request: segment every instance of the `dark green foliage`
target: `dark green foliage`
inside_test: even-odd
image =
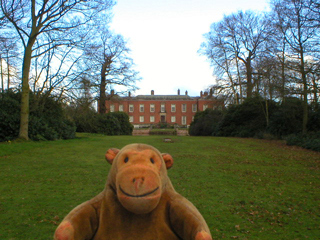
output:
[[[267,127],[268,123],[268,119],[272,112],[275,107],[275,103],[271,101],[266,101],[259,97],[254,97],[245,100],[243,104],[237,105],[233,105],[228,108],[221,122],[219,131],[219,135],[224,136],[250,137],[253,137],[260,133],[265,131]]]
[[[286,136],[290,134],[298,133],[302,131],[302,126],[303,106],[303,102],[300,100],[296,98],[287,98],[279,107],[273,114],[270,119],[270,121],[269,132],[274,135],[280,137]]]
[[[309,115],[309,119],[307,127],[309,132],[310,131],[312,132],[319,131],[320,129],[320,104],[318,105],[312,107],[314,108],[310,108]]]
[[[223,117],[223,111],[219,110],[206,109],[205,111],[197,112],[192,123],[191,124],[189,130],[189,134],[195,136],[206,136],[217,135],[219,125]]]
[[[114,112],[103,114],[98,113],[92,108],[91,104],[88,99],[82,98],[84,99],[79,99],[76,103],[68,107],[68,114],[71,119],[73,119],[76,125],[77,132],[98,133],[109,135],[131,135],[133,130],[133,125],[129,121],[129,117],[127,113],[123,112]]]
[[[15,93],[11,91],[9,91],[1,95],[0,100],[0,141],[5,141],[12,140],[18,137],[19,129],[20,106],[20,97],[21,97],[19,93]]]
[[[313,133],[306,134],[308,135],[298,134],[293,134],[286,137],[287,145],[293,145],[302,147],[308,149],[320,152],[320,131]]]
[[[80,102],[75,105],[77,106],[72,106],[67,108],[68,115],[73,119],[76,125],[76,131],[79,132],[89,132],[94,133],[96,132],[95,128],[97,113],[94,109],[90,107],[90,104],[86,102],[84,103]]]
[[[67,139],[75,137],[75,127],[74,123],[65,117],[63,108],[61,103],[55,100],[52,96],[42,95],[35,95],[30,92],[30,104],[29,127],[29,137],[33,140],[44,140]],[[0,121],[0,141],[5,141],[12,140],[18,137],[20,116],[20,92],[16,93],[9,91],[1,95],[0,104],[1,104]]]
[[[318,151],[320,150],[320,114],[319,107],[315,105],[309,108],[308,135],[301,135],[302,129],[303,103],[300,99],[294,98],[287,98],[284,102],[279,105],[272,101],[264,100],[260,97],[253,97],[245,100],[243,104],[229,106],[227,110],[223,112],[215,110],[208,109],[202,112],[198,112],[195,116],[194,120],[191,124],[189,130],[190,135],[207,136],[211,135],[218,136],[253,137],[257,138],[280,139],[286,139],[289,145],[295,145]]]
[[[108,113],[111,115],[115,117],[119,123],[121,131],[120,130],[120,135],[131,135],[133,130],[133,125],[129,123],[129,118],[128,114],[127,114],[123,112],[116,112],[112,113]]]
[[[129,122],[129,117],[126,113],[122,112],[111,112],[113,113],[99,114],[97,112],[95,119],[95,128],[92,130],[96,133],[101,133],[107,135],[131,135],[133,130],[133,126]]]

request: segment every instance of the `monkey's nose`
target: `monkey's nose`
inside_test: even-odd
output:
[[[135,182],[139,183],[143,183],[145,179],[144,177],[134,177],[132,181],[133,183],[137,183]]]
[[[143,177],[134,177],[132,180],[133,183],[136,190],[137,190],[143,185],[145,178]]]

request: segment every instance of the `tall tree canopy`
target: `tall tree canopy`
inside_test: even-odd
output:
[[[254,72],[253,71],[254,60],[265,51],[264,44],[268,39],[270,32],[270,25],[267,18],[261,17],[258,13],[250,11],[240,12],[226,16],[219,22],[212,24],[209,32],[204,35],[206,41],[201,46],[199,52],[207,57],[214,68],[216,74],[229,85],[228,86],[232,91],[235,96],[238,88],[241,94],[241,98],[243,89],[244,89],[243,82],[245,82],[245,91],[247,97],[251,97],[256,83],[253,77]],[[242,69],[244,69],[244,76],[240,74]]]
[[[29,90],[30,70],[33,58],[39,57],[47,52],[60,46],[73,46],[82,41],[87,35],[87,31],[82,31],[100,21],[105,20],[109,10],[114,4],[113,0],[95,0],[97,1],[69,0],[0,0],[2,16],[5,16],[4,26],[1,30],[2,34],[14,34],[18,36],[22,44],[24,51],[22,70],[22,89],[20,126],[19,137],[23,139],[28,139],[29,105]]]
[[[136,89],[134,83],[140,79],[138,72],[134,70],[134,64],[132,59],[129,55],[131,50],[127,47],[127,43],[123,36],[114,33],[104,26],[100,26],[97,30],[98,37],[88,43],[85,50],[87,58],[87,61],[90,65],[87,74],[92,80],[94,85],[99,86],[99,105],[98,107],[99,113],[106,113],[105,100],[106,102],[106,91],[107,85],[111,89],[114,85],[126,86],[126,88]]]

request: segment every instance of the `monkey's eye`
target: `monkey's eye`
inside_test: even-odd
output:
[[[153,158],[150,158],[150,161],[153,165],[155,162]]]
[[[124,161],[126,164],[129,160],[127,156],[124,160]]]

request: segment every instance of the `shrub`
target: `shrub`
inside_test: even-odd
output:
[[[94,132],[99,133],[101,133],[107,135],[131,135],[133,130],[133,126],[131,125],[129,121],[129,117],[126,113],[122,112],[111,112],[113,113],[100,114],[96,113],[95,119],[95,128]]]
[[[1,95],[0,100],[1,111],[0,112],[0,142],[3,141],[7,141],[12,140],[18,137],[19,132],[20,112],[20,95],[19,93],[15,93],[11,91],[9,91]]]
[[[293,145],[302,147],[308,149],[320,152],[320,131],[318,132],[310,133],[306,135],[300,134],[293,134],[289,135],[285,138],[287,145]]]
[[[61,103],[57,101],[54,97],[46,94],[36,95],[31,92],[30,97],[29,131],[29,138],[33,140],[49,140],[73,138],[75,137],[75,126],[73,122],[66,119],[63,108]],[[0,105],[1,103],[0,120],[0,141],[5,141],[14,139],[18,137],[20,116],[20,93],[15,93],[10,91],[1,94]]]
[[[296,98],[287,98],[272,115],[270,120],[270,124],[268,129],[270,133],[279,137],[283,137],[292,134],[296,134],[302,131],[302,126],[303,106],[303,102],[300,100]]]
[[[205,111],[197,112],[195,115],[194,119],[190,125],[189,132],[190,135],[199,136],[206,136],[217,135],[218,130],[221,120],[223,117],[223,112],[219,110],[206,109]]]
[[[123,112],[112,112],[114,113],[109,113],[109,114],[114,116],[118,121],[119,122],[121,131],[120,130],[120,135],[131,135],[133,130],[133,126],[129,121],[129,117],[127,113]]]
[[[266,101],[259,97],[254,97],[245,100],[242,104],[238,105],[233,105],[228,108],[222,120],[220,125],[218,134],[222,136],[252,137],[256,136],[258,133],[265,132],[267,127],[267,116],[271,116],[276,106],[273,101]]]
[[[308,125],[307,124],[308,131],[315,132],[320,131],[320,106],[319,104],[312,108],[309,108],[312,110],[309,112]]]
[[[119,122],[116,117],[110,114],[97,114],[96,117],[96,125],[95,129],[96,133],[101,133],[107,135],[120,135],[121,131],[121,127]]]

